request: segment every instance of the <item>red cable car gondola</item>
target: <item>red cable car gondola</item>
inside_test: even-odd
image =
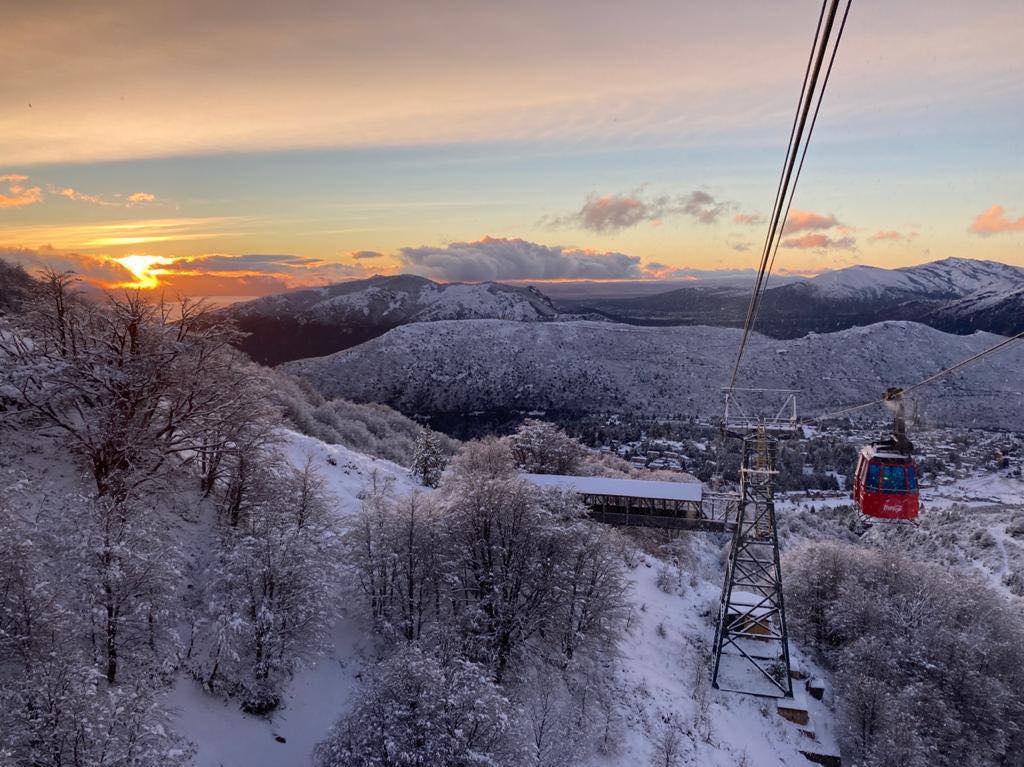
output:
[[[854,475],[853,496],[860,510],[862,521],[869,524],[875,521],[904,523],[916,521],[919,511],[919,492],[916,468],[913,458],[913,445],[906,435],[902,390],[897,388],[887,390],[885,400],[893,404],[895,411],[893,432],[890,438],[865,446],[860,452]]]

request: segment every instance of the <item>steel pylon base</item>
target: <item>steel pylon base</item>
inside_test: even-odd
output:
[[[714,648],[713,688],[722,690],[766,697],[783,698],[792,697],[792,683],[774,503],[774,487],[779,440],[762,425],[743,436],[743,459],[741,469],[741,498],[723,587]]]

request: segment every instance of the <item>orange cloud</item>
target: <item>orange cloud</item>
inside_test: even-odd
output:
[[[61,196],[75,201],[107,206],[119,206],[124,205],[129,206],[154,202],[157,198],[153,194],[146,192],[135,192],[125,198],[122,194],[115,195],[116,200],[109,200],[97,195],[88,194],[70,187],[59,187],[51,185],[48,189],[49,194]]]
[[[290,255],[269,255],[249,254],[233,255],[213,254],[191,257],[182,257],[135,254],[116,257],[59,250],[48,246],[36,249],[0,246],[0,259],[21,264],[31,272],[49,267],[58,271],[72,271],[91,287],[109,290],[128,288],[161,291],[169,295],[216,296],[260,296],[301,287],[309,287],[362,278],[387,271],[388,267],[371,269],[360,264],[345,264],[336,261]]]
[[[847,236],[832,238],[822,233],[809,233],[801,236],[786,239],[781,242],[783,247],[795,249],[808,249],[831,250],[835,249],[846,250],[854,249],[855,243],[854,238]]]
[[[825,215],[809,211],[791,210],[788,217],[782,234],[791,234],[802,231],[811,231],[826,230],[841,224],[833,214]]]
[[[1024,231],[1024,216],[1014,220],[1007,219],[1002,205],[993,205],[987,210],[977,215],[969,228],[969,232],[985,237],[993,234],[1016,231]]]
[[[58,271],[71,271],[83,278],[88,283],[102,287],[131,282],[134,275],[126,266],[107,256],[84,254],[71,251],[60,250],[47,246],[36,249],[4,247],[0,246],[0,258],[13,263],[19,263],[32,273],[48,267]]]
[[[871,242],[886,241],[901,241],[907,239],[906,236],[894,230],[881,230],[872,235],[868,238]]]
[[[0,208],[10,208],[27,206],[40,202],[42,198],[42,193],[40,187],[25,187],[22,183],[28,180],[27,176],[16,174],[5,174],[0,176],[0,183],[7,184],[7,194],[0,193]]]

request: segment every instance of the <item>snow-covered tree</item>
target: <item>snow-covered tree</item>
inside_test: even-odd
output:
[[[331,620],[328,598],[336,578],[338,540],[323,483],[310,463],[298,471],[266,454],[239,517],[222,522],[220,548],[208,572],[207,595],[208,621],[202,633],[202,648],[196,653],[195,670],[208,688],[241,694],[243,709],[262,713],[277,707],[282,686],[303,654],[317,651]]]
[[[98,664],[87,640],[90,604],[78,604],[79,588],[77,567],[62,557],[58,559],[44,553],[45,530],[35,530],[32,535],[9,512],[0,507],[0,763],[16,765],[70,765],[74,767],[112,767],[129,764],[147,767],[184,764],[188,752],[167,727],[167,715],[158,707],[157,691],[147,674],[118,674],[118,684],[112,685],[106,680],[102,649],[94,648],[101,657]]]
[[[437,487],[447,463],[447,458],[433,432],[428,428],[423,428],[417,439],[412,464],[412,470],[415,475],[424,486],[431,487]]]
[[[213,317],[203,304],[184,301],[177,307],[151,301],[138,292],[109,297],[104,306],[77,297],[72,275],[51,273],[40,287],[31,309],[14,332],[0,335],[0,358],[7,385],[16,392],[22,409],[58,431],[88,463],[99,495],[126,496],[135,488],[152,481],[173,465],[201,457],[234,439],[233,425],[262,409],[252,376],[247,375],[228,345],[238,334],[224,321]]]
[[[408,640],[419,639],[428,623],[438,620],[436,605],[440,589],[440,521],[431,499],[416,495],[396,500],[386,484],[374,482],[364,495],[362,509],[353,518],[345,535],[346,566],[353,576],[357,591],[367,601],[374,624],[385,636],[399,635]]]
[[[625,590],[621,557],[608,532],[585,520],[585,510],[570,494],[540,491],[519,478],[506,441],[492,439],[467,445],[456,457],[438,495],[395,500],[386,487],[375,485],[366,492],[362,510],[354,518],[346,535],[346,556],[357,592],[361,594],[376,626],[386,635],[418,639],[429,625],[435,633],[454,636],[468,659],[488,665],[500,683],[513,660],[529,654],[563,668],[577,658],[615,647],[624,618]]]
[[[102,671],[108,683],[113,684],[122,678],[125,664],[142,663],[155,672],[162,661],[175,656],[175,643],[169,611],[179,571],[181,557],[152,503],[132,498],[117,500],[105,497],[72,499],[55,509],[52,524],[57,536],[56,552],[77,583],[75,596],[85,610],[93,639],[95,656],[101,660]]]
[[[526,763],[515,722],[517,713],[509,700],[490,679],[488,670],[456,658],[444,664],[414,643],[400,650],[371,673],[350,712],[335,726],[328,739],[317,748],[315,759],[317,767],[511,767]]]
[[[577,470],[585,450],[578,442],[550,423],[527,418],[514,434],[508,438],[516,465],[523,471],[534,473],[571,474]]]

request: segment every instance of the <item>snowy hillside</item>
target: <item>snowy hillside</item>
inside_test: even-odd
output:
[[[714,415],[721,410],[721,392],[739,340],[739,330],[704,327],[652,328],[589,322],[530,324],[491,321],[405,326],[363,345],[328,357],[290,362],[286,369],[304,378],[326,396],[383,402],[407,413],[460,413],[482,410],[548,410],[568,412],[638,413],[667,416]],[[913,383],[1000,340],[985,332],[967,336],[950,335],[916,323],[890,322],[834,333],[781,341],[758,335],[752,337],[739,385],[800,390],[800,409],[806,416],[875,398],[888,386]],[[919,393],[919,414],[932,422],[1015,428],[1024,427],[1020,375],[1024,367],[1024,344],[1020,344]]]
[[[556,319],[559,314],[548,298],[534,289],[493,283],[473,284],[440,284],[412,274],[389,277],[378,276],[369,279],[268,296],[232,306],[225,310],[249,336],[240,346],[258,361],[271,364],[304,356],[318,356],[340,350],[374,337],[392,328],[409,323],[440,320],[497,319],[530,322]]]

